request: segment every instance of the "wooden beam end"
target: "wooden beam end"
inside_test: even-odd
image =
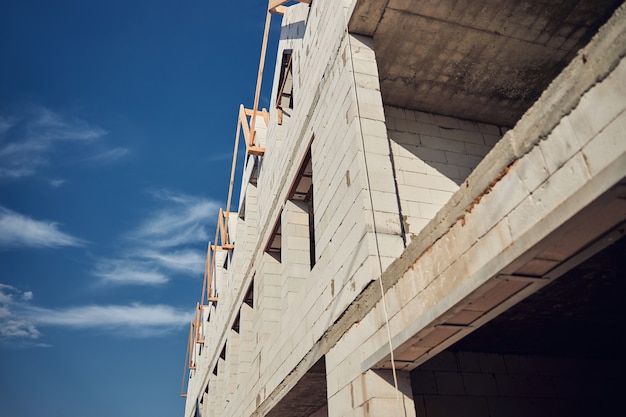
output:
[[[263,147],[252,146],[248,147],[248,154],[258,156],[263,156],[265,152],[265,148]]]

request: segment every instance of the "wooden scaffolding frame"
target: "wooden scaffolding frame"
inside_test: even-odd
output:
[[[266,109],[258,110],[259,102],[272,14],[283,15],[288,7],[285,5],[293,0],[268,0],[268,6],[266,17],[254,99],[253,108],[248,109],[240,105],[237,123],[226,210],[219,209],[214,242],[208,242],[200,303],[197,303],[194,321],[190,322],[181,389],[181,397],[187,397],[187,391],[190,371],[195,370],[194,355],[196,346],[204,344],[204,339],[200,339],[203,319],[203,312],[218,301],[218,294],[215,293],[214,282],[216,270],[216,251],[233,250],[235,246],[229,237],[229,220],[240,139],[242,132],[244,138],[246,150],[246,158],[251,155],[258,157],[263,156],[266,149],[258,144],[256,127],[257,117],[262,116],[266,126],[269,125],[269,114]],[[311,0],[294,0],[301,3],[311,4]]]

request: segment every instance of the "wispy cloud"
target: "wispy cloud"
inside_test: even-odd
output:
[[[0,249],[23,247],[51,247],[74,246],[83,246],[85,242],[64,232],[60,231],[58,223],[52,222],[35,220],[21,214],[0,206]]]
[[[160,247],[173,247],[195,242],[208,241],[207,223],[215,217],[219,209],[219,204],[214,201],[184,194],[172,193],[168,191],[161,191],[154,193],[155,197],[163,201],[166,207],[151,213],[146,220],[134,231],[130,233],[131,238],[148,242],[152,245]]]
[[[205,253],[200,248],[209,241],[208,226],[215,221],[219,207],[217,202],[207,199],[166,190],[151,193],[161,207],[148,213],[144,222],[127,234],[125,257],[99,260],[93,274],[107,284],[158,285],[167,282],[173,274],[200,276],[204,269]]]
[[[1,135],[8,131],[14,124],[14,120],[11,118],[4,116],[0,115],[0,135]]]
[[[12,286],[0,283],[0,341],[5,341],[9,339],[27,339],[34,340],[39,338],[42,335],[32,322],[24,318],[17,315],[13,310],[15,306],[19,307],[32,300],[33,296],[32,292],[23,292]]]
[[[203,272],[205,258],[202,252],[197,250],[187,249],[169,252],[154,250],[148,250],[140,252],[136,255],[139,257],[155,263],[167,269],[180,272],[194,274],[199,274]]]
[[[116,148],[104,151],[89,158],[90,160],[109,163],[116,161],[124,157],[129,153],[129,149],[121,147]]]
[[[149,285],[162,284],[167,282],[167,278],[163,273],[159,272],[155,266],[150,263],[143,262],[135,260],[121,259],[109,259],[99,261],[94,272],[95,276],[101,278],[105,283],[116,284],[130,284]]]
[[[60,115],[46,108],[37,105],[18,115],[0,115],[0,178],[17,179],[35,175],[40,168],[49,164],[52,152],[63,142],[89,142],[100,138],[106,135],[107,131],[100,127],[79,119],[74,119]]]
[[[233,152],[224,152],[226,153],[212,154],[208,159],[208,161],[211,162],[228,160],[232,159],[233,154],[231,153]]]
[[[95,305],[75,307],[57,310],[42,308],[32,308],[29,313],[30,319],[39,324],[46,325],[80,328],[125,329],[135,329],[145,327],[150,327],[154,329],[163,329],[175,327],[188,323],[193,317],[191,312],[179,310],[167,305],[146,305],[139,303],[134,303],[130,305]]]
[[[50,186],[54,188],[58,188],[62,186],[62,185],[66,183],[66,180],[64,179],[51,179],[47,182],[49,182]]]
[[[34,343],[43,336],[38,328],[49,326],[62,327],[81,330],[99,330],[129,336],[137,336],[141,337],[158,335],[178,328],[193,319],[192,314],[188,310],[184,311],[171,306],[162,304],[150,305],[139,303],[132,303],[128,305],[90,305],[56,309],[39,307],[32,304],[33,293],[29,291],[22,291],[10,285],[0,284],[0,344],[23,347],[30,346],[50,346],[44,343]]]

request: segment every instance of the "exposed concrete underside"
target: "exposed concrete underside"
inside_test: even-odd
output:
[[[450,346],[453,341],[457,341],[450,349],[482,352],[552,356],[599,356],[621,358],[626,341],[622,331],[625,319],[619,299],[625,287],[623,270],[626,227],[626,177],[556,230],[506,269],[506,273],[479,288],[450,312],[436,320],[437,324],[429,330],[415,335],[397,349],[396,364],[405,369],[413,369],[424,361],[424,352],[441,350],[436,346]],[[388,357],[377,366],[389,367]]]
[[[623,312],[621,300],[626,290],[625,272],[626,268],[626,239],[621,239],[518,304],[454,345],[450,349],[507,354],[524,354],[546,356],[621,358],[626,347],[626,336],[623,331],[626,318]]]
[[[311,368],[285,396],[280,403],[267,414],[268,417],[307,417],[318,410],[325,405],[327,401],[326,378],[326,371],[324,359],[322,358]]]
[[[433,2],[426,0],[360,0],[349,23],[351,32],[373,37],[376,50],[382,97],[385,104],[512,127],[552,81],[607,20],[622,0],[559,0],[548,2],[538,0],[516,1],[479,0],[470,2],[447,0]]]

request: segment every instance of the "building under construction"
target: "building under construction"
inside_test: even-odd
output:
[[[239,111],[235,146],[228,204],[219,214],[215,238],[208,246],[205,283],[190,331],[183,386],[185,417],[303,417],[386,416],[452,417],[583,416],[607,414],[618,408],[626,338],[623,302],[626,291],[626,145],[626,7],[621,0],[306,0],[297,1],[269,0],[255,102]],[[281,28],[269,111],[257,107],[272,14],[279,14]],[[237,202],[233,196],[235,166],[244,166]]]

